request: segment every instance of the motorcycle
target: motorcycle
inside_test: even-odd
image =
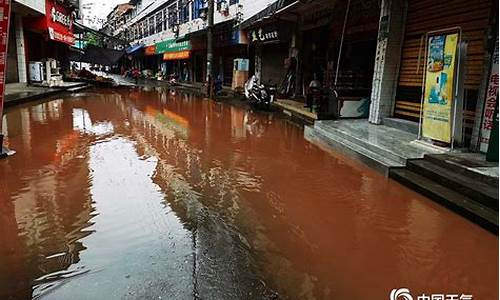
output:
[[[258,78],[254,75],[246,82],[244,87],[245,97],[254,108],[261,109],[269,110],[271,105],[275,100],[277,92],[277,88],[276,85],[272,85],[260,84]]]

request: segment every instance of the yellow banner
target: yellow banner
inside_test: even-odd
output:
[[[424,92],[423,107],[422,136],[447,143],[451,143],[452,118],[452,110],[454,98],[455,71],[458,36],[457,32],[452,34],[442,34],[429,37],[427,52],[427,61]]]
[[[188,59],[190,56],[190,51],[188,50],[183,50],[185,51],[170,52],[164,53],[163,59],[166,60],[177,60]]]

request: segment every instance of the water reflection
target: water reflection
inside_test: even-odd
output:
[[[446,291],[469,292],[484,299],[494,299],[498,288],[498,238],[418,195],[337,154],[331,155],[304,141],[301,127],[273,115],[201,99],[189,94],[170,91],[159,87],[115,91],[98,90],[9,109],[4,119],[7,141],[19,154],[0,162],[0,240],[0,262],[0,298],[98,298],[105,293],[111,298],[167,298],[248,299],[273,298],[277,290],[282,298],[319,299],[385,299],[389,290],[404,285],[416,291]]]

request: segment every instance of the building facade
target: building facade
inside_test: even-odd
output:
[[[251,73],[256,74],[264,82],[277,83],[282,96],[300,100],[304,98],[312,81],[318,80],[325,89],[334,89],[339,92],[339,110],[341,116],[367,118],[367,124],[390,124],[413,132],[421,136],[421,125],[426,113],[424,107],[426,72],[429,68],[427,53],[430,37],[441,36],[452,31],[458,35],[456,62],[456,72],[451,79],[456,90],[446,126],[451,128],[451,139],[439,145],[479,149],[479,144],[487,141],[482,131],[488,130],[495,103],[486,103],[489,82],[495,57],[498,17],[498,3],[491,0],[482,0],[472,7],[464,0],[454,0],[439,5],[423,0],[386,0],[380,1],[342,0],[337,1],[325,0],[300,1],[286,0],[226,0],[216,2],[214,17],[214,54],[213,67],[215,75],[228,86],[232,80],[235,59],[248,59]],[[127,3],[133,6],[123,17],[121,25],[114,27],[113,35],[129,41],[132,45],[127,51],[131,62],[134,66],[164,75],[175,74],[183,81],[202,82],[206,81],[206,2],[199,0],[133,0]]]
[[[73,20],[77,17],[79,3],[75,0],[16,0],[13,1],[9,34],[8,65],[6,77],[6,83],[28,83],[30,74],[28,70],[29,62],[46,60],[50,58],[55,59],[59,62],[62,69],[69,69],[69,62],[67,59],[69,48],[74,42],[74,38],[72,30]]]
[[[180,80],[194,82],[204,82],[206,75],[206,21],[207,5],[205,1],[199,0],[192,1],[180,0],[163,0],[149,1],[134,0],[127,3],[134,6],[123,17],[127,22],[116,27],[110,26],[113,21],[111,17],[106,22],[105,28],[113,28],[113,35],[129,41],[132,47],[127,51],[134,66],[167,76],[175,74]],[[271,0],[248,1],[244,0],[217,1],[214,16],[214,66],[215,74],[227,85],[231,85],[234,59],[241,58],[247,58],[247,35],[239,29],[238,24],[250,17],[272,2]]]

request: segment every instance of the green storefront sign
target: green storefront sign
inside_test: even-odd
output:
[[[182,51],[191,50],[191,46],[190,41],[186,41],[178,42],[177,43],[175,39],[171,39],[156,43],[156,48],[155,53],[158,54],[162,54],[168,52],[175,52]]]

